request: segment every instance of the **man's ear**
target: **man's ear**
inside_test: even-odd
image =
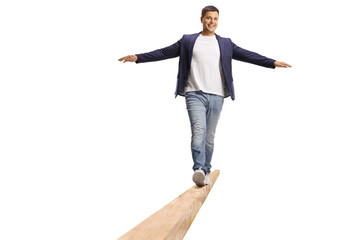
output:
[[[203,20],[203,19],[202,15],[200,18],[201,24]]]

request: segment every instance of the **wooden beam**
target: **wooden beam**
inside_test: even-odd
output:
[[[196,185],[192,187],[158,211],[146,219],[124,235],[117,240],[182,240],[192,223],[214,184],[220,174],[220,170],[216,170],[210,174],[210,179],[213,185],[207,185],[203,187],[197,187]]]

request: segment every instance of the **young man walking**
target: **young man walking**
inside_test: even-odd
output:
[[[185,96],[187,109],[191,126],[192,137],[191,144],[192,157],[194,163],[193,168],[194,172],[193,176],[193,180],[197,186],[210,185],[209,175],[211,171],[211,163],[214,147],[214,140],[216,127],[219,119],[225,97],[230,96],[233,101],[235,98],[232,74],[232,59],[246,62],[269,68],[273,68],[277,67],[286,68],[291,66],[287,63],[278,61],[244,49],[237,46],[228,38],[221,37],[214,33],[217,27],[219,15],[219,10],[213,6],[208,6],[202,9],[202,14],[200,19],[203,26],[202,32],[189,35],[185,35],[178,41],[170,46],[147,53],[126,56],[119,59],[119,61],[140,63],[163,60],[171,58],[179,57],[179,66],[177,83],[175,95]]]

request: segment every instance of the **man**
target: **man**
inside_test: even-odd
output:
[[[189,35],[185,35],[173,45],[147,53],[126,56],[119,59],[119,61],[140,63],[163,60],[180,56],[177,84],[175,95],[185,96],[187,109],[191,125],[192,136],[191,143],[192,158],[194,162],[193,169],[194,171],[193,180],[198,187],[211,184],[208,176],[211,171],[211,163],[214,146],[214,140],[216,127],[219,119],[223,104],[224,98],[230,96],[234,100],[235,98],[232,75],[232,59],[238,60],[270,68],[280,67],[284,68],[291,67],[289,64],[271,59],[250,51],[241,48],[237,46],[228,38],[223,38],[215,34],[218,22],[219,14],[219,10],[213,6],[208,6],[202,9],[202,14],[200,19],[203,26],[202,32]]]

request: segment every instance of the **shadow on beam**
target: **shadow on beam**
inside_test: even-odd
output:
[[[216,181],[220,173],[220,170],[216,170],[210,174],[210,178],[212,185],[208,185],[200,188],[196,186],[194,186],[169,203],[161,209],[146,219],[124,235],[117,240],[182,240],[196,216],[198,212],[208,195],[212,187]]]

